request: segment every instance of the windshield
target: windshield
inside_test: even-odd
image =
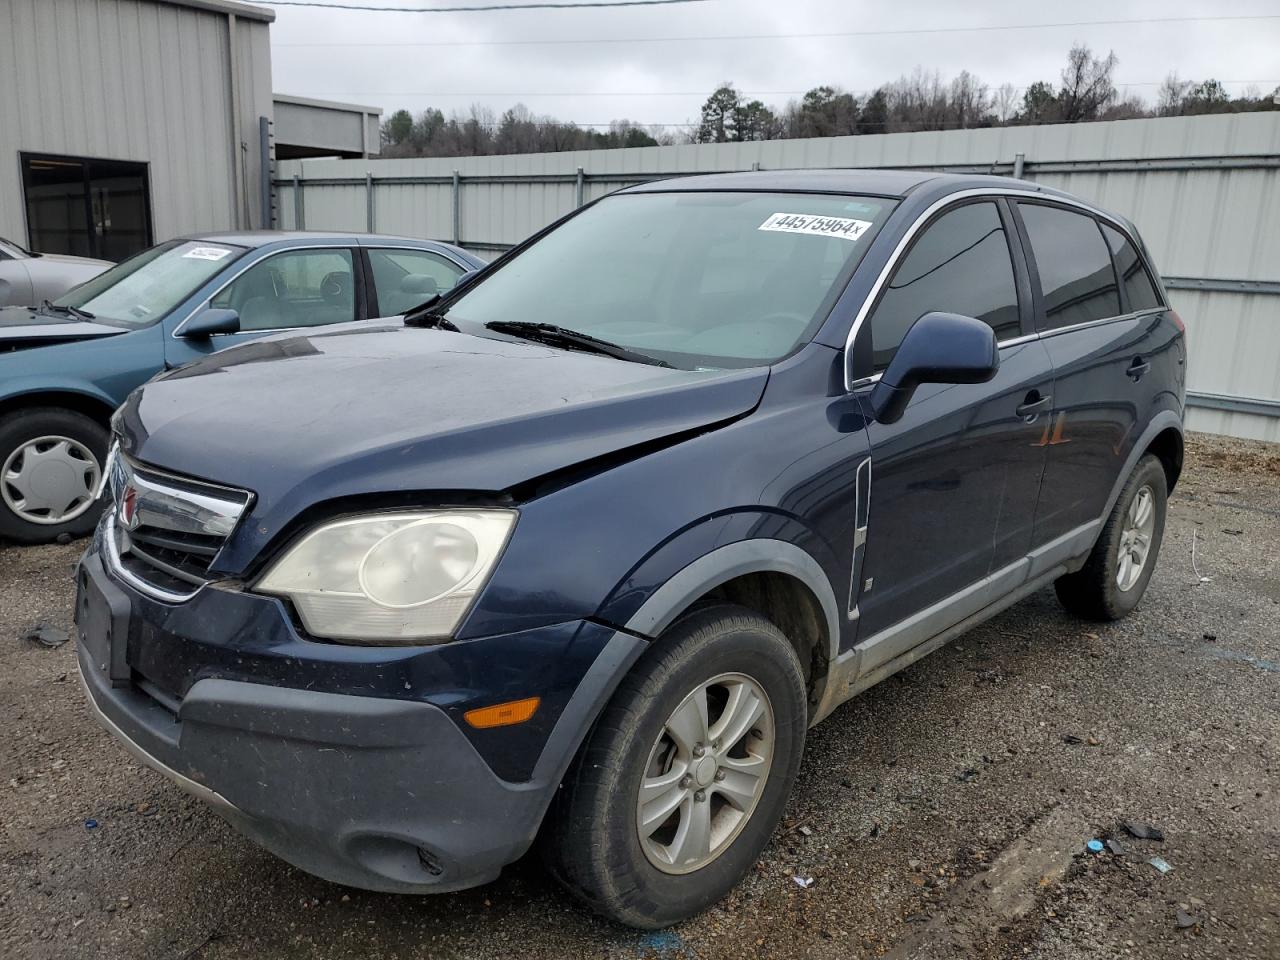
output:
[[[804,194],[693,192],[622,194],[603,200],[545,236],[465,292],[444,311],[456,325],[513,321],[551,324],[602,339],[679,367],[745,367],[773,362],[791,353],[814,333],[895,202],[883,198]]]
[[[6,256],[16,259],[21,259],[36,256],[36,255],[17,244],[0,236],[0,258]]]
[[[92,314],[97,321],[111,325],[138,328],[150,325],[166,315],[212,277],[245,252],[246,248],[215,242],[178,240],[158,245],[122,262],[53,301],[54,307],[67,307]]]

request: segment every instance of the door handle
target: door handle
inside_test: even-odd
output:
[[[1134,358],[1126,370],[1126,375],[1131,378],[1136,382],[1150,370],[1151,366],[1150,362],[1144,360],[1140,355]]]
[[[1040,413],[1049,407],[1052,402],[1052,395],[1041,395],[1037,390],[1033,390],[1027,394],[1023,403],[1015,408],[1015,414],[1029,423],[1034,421]]]

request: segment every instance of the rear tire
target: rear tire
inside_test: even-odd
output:
[[[660,928],[695,915],[722,898],[749,872],[779,822],[799,766],[807,724],[805,679],[795,651],[775,625],[745,608],[725,604],[701,609],[681,619],[647,650],[623,681],[584,744],[558,794],[543,835],[542,851],[554,876],[576,896],[600,914],[623,924],[644,929]]]
[[[1167,479],[1161,462],[1153,455],[1146,455],[1140,461],[1122,490],[1085,565],[1077,572],[1062,576],[1054,584],[1060,601],[1068,611],[1084,618],[1101,621],[1117,620],[1131,612],[1139,604],[1153,573],[1162,540],[1167,510]]]
[[[78,412],[52,407],[19,409],[0,420],[0,535],[24,544],[49,543],[65,533],[75,538],[91,532],[101,512],[101,503],[92,499],[107,453],[110,435],[100,424]],[[56,493],[51,504],[41,499],[43,482],[49,477],[55,481]],[[50,455],[59,462],[37,467],[37,458]],[[58,515],[66,515],[66,520],[57,520]]]

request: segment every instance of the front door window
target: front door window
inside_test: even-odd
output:
[[[241,330],[246,332],[315,326],[357,320],[352,250],[343,248],[287,251],[271,256],[252,266],[213,298],[211,307],[235,309],[239,314]]]

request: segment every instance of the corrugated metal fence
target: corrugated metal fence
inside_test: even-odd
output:
[[[691,173],[794,168],[895,168],[1012,175],[1066,190],[1131,218],[1142,232],[1189,329],[1191,429],[1280,442],[1280,112],[817,139],[452,159],[282,161],[276,182],[280,227],[378,232],[453,241],[486,256],[496,255],[576,206],[627,185]]]

